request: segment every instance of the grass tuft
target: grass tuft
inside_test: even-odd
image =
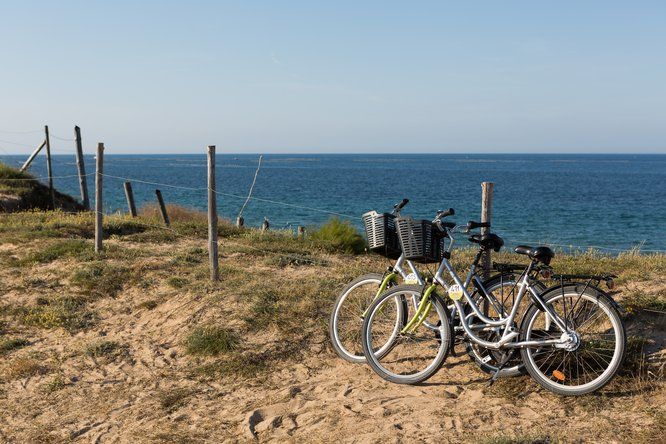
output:
[[[642,290],[634,290],[623,295],[622,304],[628,314],[633,314],[641,310],[659,311],[666,314],[666,289],[662,289],[662,290],[649,294]]]
[[[93,297],[115,297],[123,288],[124,284],[130,281],[131,273],[129,268],[100,261],[88,264],[76,270],[73,274],[71,280],[72,284],[76,285],[85,295]]]
[[[13,351],[30,345],[30,343],[28,340],[21,338],[4,338],[0,340],[0,355],[8,354],[8,353]]]
[[[85,347],[85,352],[88,356],[97,358],[102,357],[108,357],[116,353],[122,346],[118,343],[113,341],[103,340],[92,342]]]
[[[11,380],[18,379],[47,374],[50,370],[48,366],[43,365],[40,360],[28,357],[18,357],[11,361],[10,365],[6,370],[6,379]]]
[[[172,412],[183,406],[187,404],[187,399],[193,394],[191,390],[183,388],[178,388],[161,391],[158,395],[158,399],[160,406],[168,412]]]
[[[21,261],[21,265],[28,265],[34,263],[49,263],[61,258],[72,257],[84,261],[91,260],[94,256],[93,246],[90,242],[79,239],[66,239],[53,242],[29,254],[26,258]]]
[[[348,221],[343,221],[337,218],[333,218],[318,228],[310,230],[309,238],[327,247],[331,250],[340,252],[357,254],[365,251],[366,245],[365,239],[361,236],[355,227]]]
[[[176,289],[180,289],[188,285],[190,281],[186,279],[181,277],[175,276],[171,276],[173,277],[168,278],[166,282],[168,285]]]
[[[235,332],[226,329],[222,327],[212,326],[197,327],[190,333],[185,342],[186,349],[189,354],[209,356],[214,356],[231,351],[236,350],[239,345],[239,338]]]
[[[49,329],[54,328],[63,328],[69,332],[72,333],[82,330],[94,325],[96,318],[95,313],[86,307],[86,301],[80,298],[74,297],[59,297],[52,299],[40,298],[35,306],[29,307],[20,307],[15,310],[21,321],[25,324]]]

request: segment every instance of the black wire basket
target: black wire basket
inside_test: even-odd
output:
[[[392,259],[397,259],[402,253],[395,226],[395,216],[388,213],[378,213],[375,211],[371,211],[362,215],[362,218],[367,238],[369,249],[373,252]]]
[[[425,220],[415,220],[409,217],[395,219],[396,229],[405,258],[412,261],[424,263],[436,263],[442,260],[445,249],[445,235],[434,226],[431,221]]]

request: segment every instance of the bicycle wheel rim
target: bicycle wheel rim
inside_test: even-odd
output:
[[[618,369],[622,358],[624,346],[624,333],[620,318],[610,305],[597,296],[585,293],[579,296],[577,292],[570,293],[560,294],[546,301],[551,308],[559,301],[565,301],[569,298],[585,301],[589,308],[596,307],[593,311],[582,312],[585,317],[581,320],[567,319],[567,324],[581,335],[581,346],[575,351],[568,351],[552,347],[542,350],[531,348],[524,350],[524,356],[528,360],[533,373],[544,386],[564,393],[585,393],[596,390],[608,382]],[[542,339],[546,336],[534,328],[540,317],[545,320],[547,315],[539,310],[535,310],[527,322],[525,340]],[[586,326],[597,326],[597,330],[612,328],[612,333],[587,333]],[[598,347],[607,344],[612,339],[613,343],[612,350],[607,347]],[[572,385],[566,383],[573,380],[584,382],[581,384]],[[596,336],[603,339],[589,341]],[[580,351],[588,351],[584,356]],[[559,334],[553,335],[559,337],[561,333],[557,328]],[[599,324],[599,320],[606,321]],[[555,309],[561,315],[560,310]]]
[[[340,299],[339,303],[336,306],[333,315],[333,325],[331,331],[335,342],[340,351],[352,359],[361,361],[365,359],[363,352],[360,333],[363,320],[362,315],[374,299],[375,295],[374,292],[366,303],[357,304],[356,310],[359,320],[357,328],[349,330],[356,331],[356,335],[345,337],[346,335],[341,334],[340,328],[342,323],[340,317],[346,302],[348,302],[351,295],[362,286],[369,285],[373,286],[372,292],[376,291],[381,281],[370,278],[369,279],[361,281],[350,287]],[[396,310],[396,329],[398,329],[402,319],[402,306]],[[386,351],[390,345],[389,341],[385,346],[380,348],[376,353],[382,353]],[[351,344],[355,344],[358,348],[354,351],[350,351]]]
[[[398,331],[393,335],[389,350],[382,354],[375,352],[372,357],[366,356],[380,373],[386,375],[390,380],[399,381],[419,382],[428,378],[441,364],[447,352],[450,339],[449,321],[444,308],[438,301],[432,299],[432,306],[427,321],[431,325],[437,325],[435,318],[439,318],[439,325],[436,331],[439,337],[430,328],[423,325],[419,326],[414,334],[405,334]],[[400,291],[383,296],[374,304],[368,316],[364,337],[366,350],[373,350],[373,340],[376,331],[382,329],[376,321],[382,306],[387,299],[412,298],[420,298],[420,291]],[[427,358],[418,357],[427,347],[436,345],[437,352],[429,354]],[[420,370],[409,369],[416,366],[408,363],[415,363],[420,361],[429,363],[425,366],[419,365]],[[415,339],[417,334],[425,339],[429,339],[428,344],[422,343]],[[400,367],[404,371],[397,371]],[[378,342],[384,342],[383,338]],[[412,306],[408,301],[407,305]]]

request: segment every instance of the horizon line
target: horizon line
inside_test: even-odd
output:
[[[452,155],[450,154],[459,155],[666,155],[666,149],[662,152],[611,152],[607,153],[601,152],[522,152],[518,151],[494,152],[434,152],[430,151],[422,152],[379,152],[375,151],[361,152],[356,151],[352,152],[237,152],[231,151],[217,152],[218,155]],[[152,152],[110,153],[106,150],[104,155],[124,155],[128,156],[151,155],[205,155],[205,152]],[[31,153],[14,153],[7,152],[0,153],[0,157],[11,156],[29,156]],[[75,153],[52,153],[51,156],[71,156],[76,154]],[[90,155],[94,156],[96,152],[84,152],[83,155]]]

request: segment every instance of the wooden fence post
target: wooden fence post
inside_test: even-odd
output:
[[[269,221],[267,217],[264,217],[264,219],[261,227],[261,231],[268,231],[270,226],[270,225]]]
[[[303,226],[298,226],[297,229],[297,237],[299,238],[303,238],[305,235],[305,227]]]
[[[209,246],[210,277],[212,281],[219,281],[218,246],[217,218],[216,201],[215,157],[215,145],[210,145],[207,149],[208,181],[208,222]]]
[[[102,239],[103,241],[103,195],[102,191],[103,183],[103,160],[104,144],[99,142],[97,147],[96,164],[95,189],[95,252],[98,253],[102,252],[103,248]]]
[[[482,194],[481,217],[481,222],[491,222],[492,216],[492,207],[494,182],[482,182]],[[484,279],[489,278],[491,267],[491,253],[489,249],[482,257],[482,266]],[[481,228],[481,234],[486,234],[490,232],[490,228]]]
[[[240,228],[244,226],[244,218],[242,216],[238,216],[236,221],[236,225],[239,229]]]
[[[29,166],[37,155],[46,144],[46,138],[35,150],[30,156],[20,169],[21,172],[25,171]]]
[[[82,148],[82,143],[80,129],[77,125],[74,129],[75,134],[76,156],[76,160],[78,172],[81,196],[83,205],[87,211],[90,209],[90,205],[88,193],[87,182],[85,171],[84,160]]]
[[[163,221],[168,228],[170,225],[170,221],[167,212],[166,208],[161,191],[157,188],[155,191],[157,197],[158,203]]]
[[[126,181],[128,182],[124,182],[124,189],[126,196],[126,198],[131,217],[137,217],[137,210],[135,204],[131,182]]]
[[[52,208],[54,211],[56,207],[55,200],[55,193],[53,185],[53,179],[51,158],[50,145],[50,139],[48,125],[45,125],[45,140],[46,144],[47,166],[47,171]]]

